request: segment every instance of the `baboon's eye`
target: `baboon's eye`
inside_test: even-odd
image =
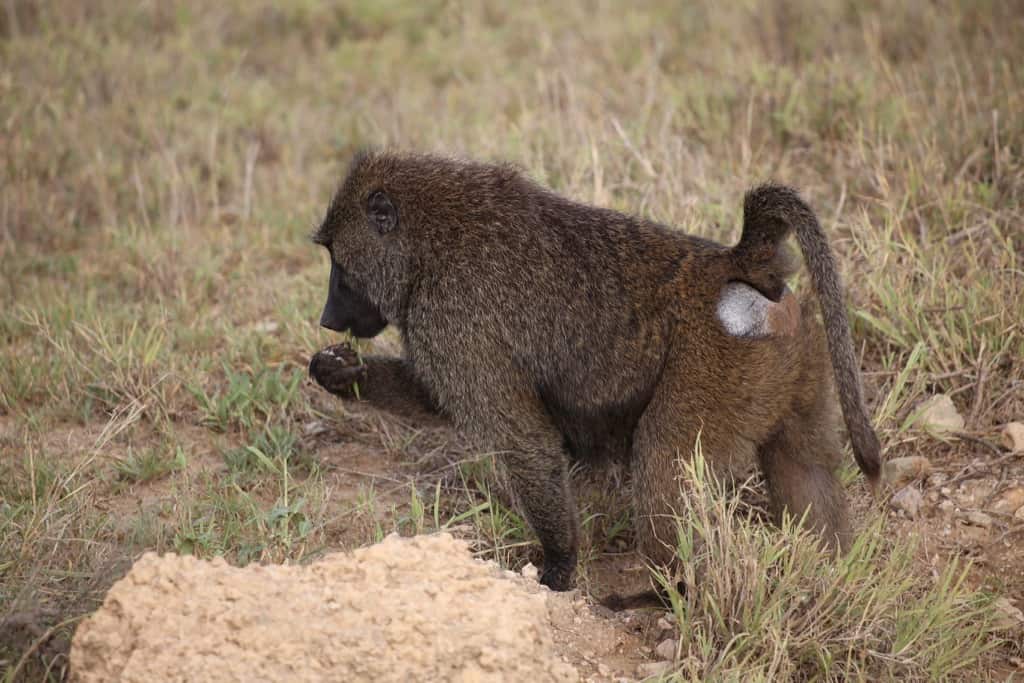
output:
[[[390,198],[384,191],[379,190],[372,193],[368,199],[367,210],[370,223],[382,234],[394,230],[398,224],[398,216],[396,207]]]

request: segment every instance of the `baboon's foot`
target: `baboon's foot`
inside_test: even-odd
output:
[[[544,568],[540,577],[539,582],[554,591],[566,591],[570,590],[574,587],[573,578],[576,563],[575,558],[571,559],[549,561],[545,556]]]

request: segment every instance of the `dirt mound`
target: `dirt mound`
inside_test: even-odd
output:
[[[71,668],[76,681],[251,681],[426,680],[479,681],[570,681],[616,677],[625,672],[602,671],[595,678],[586,663],[613,652],[586,652],[587,647],[622,651],[630,637],[589,614],[582,604],[470,556],[465,543],[445,534],[404,539],[392,535],[377,545],[347,553],[332,554],[310,565],[232,567],[222,560],[204,561],[184,556],[145,554],[109,592],[102,607],[78,628],[71,650]],[[586,645],[582,651],[564,637],[575,630]]]

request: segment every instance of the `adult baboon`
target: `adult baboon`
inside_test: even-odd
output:
[[[857,463],[873,483],[879,474],[879,444],[863,405],[859,374],[832,254],[812,210],[789,188],[767,184],[746,194],[742,238],[732,249],[643,219],[567,200],[533,182],[511,167],[419,155],[364,153],[355,158],[314,239],[331,253],[330,291],[320,324],[361,337],[374,337],[390,322],[401,331],[403,358],[367,358],[364,365],[331,349],[313,357],[310,373],[329,390],[345,396],[356,379],[362,396],[388,409],[440,411],[460,430],[500,454],[515,496],[545,551],[541,582],[556,590],[569,589],[577,558],[577,513],[567,474],[567,452],[578,459],[625,453],[631,462],[639,549],[655,562],[671,561],[675,534],[672,503],[679,497],[678,459],[690,455],[699,436],[706,459],[722,473],[742,471],[756,461],[767,479],[773,512],[801,515],[830,542],[844,543],[847,531],[845,494],[835,475],[841,451],[829,356]],[[820,303],[824,326],[806,305],[801,312],[784,284],[794,267],[781,242],[794,230]]]

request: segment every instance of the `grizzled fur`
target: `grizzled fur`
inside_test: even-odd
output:
[[[675,538],[672,512],[680,490],[678,459],[690,455],[699,436],[705,457],[723,473],[737,472],[757,462],[767,478],[774,513],[808,514],[808,523],[831,542],[845,543],[847,531],[845,495],[835,476],[841,451],[829,350],[858,463],[871,480],[878,478],[879,447],[862,402],[859,376],[832,255],[813,213],[791,189],[775,186],[756,188],[746,197],[742,240],[733,249],[635,217],[574,202],[541,187],[510,166],[461,161],[432,156],[366,152],[355,158],[314,239],[332,253],[332,283],[322,323],[333,329],[371,337],[389,322],[399,329],[404,345],[404,358],[367,357],[364,362],[325,351],[313,357],[310,373],[331,392],[349,397],[357,380],[361,397],[393,411],[439,413],[487,448],[498,451],[519,502],[546,555],[541,582],[557,590],[569,589],[577,559],[578,523],[567,471],[569,458],[624,457],[631,462],[639,548],[654,561],[670,562]],[[794,270],[779,242],[794,229],[823,309],[825,333],[808,305],[796,317],[794,333],[748,338],[728,334],[715,315],[725,285],[741,281],[773,301],[789,296],[782,280]]]

